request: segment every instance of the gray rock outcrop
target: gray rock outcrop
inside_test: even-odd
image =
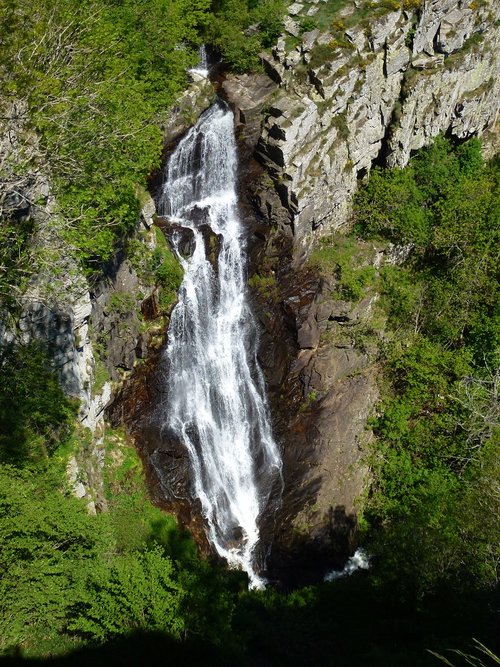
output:
[[[284,25],[288,35],[281,37],[272,52],[261,54],[266,76],[231,76],[222,86],[235,111],[241,137],[255,137],[253,153],[265,170],[248,185],[249,198],[268,225],[264,249],[255,253],[256,272],[275,287],[256,293],[256,306],[263,330],[260,352],[276,423],[276,432],[283,446],[285,491],[275,526],[267,528],[276,536],[269,566],[278,573],[295,572],[338,558],[338,565],[354,545],[357,501],[368,483],[362,452],[371,435],[365,424],[378,399],[376,376],[376,344],[371,317],[378,295],[369,293],[356,305],[340,300],[333,284],[317,279],[304,262],[317,239],[345,225],[350,220],[352,195],[374,164],[405,167],[413,151],[430,143],[441,132],[462,139],[483,133],[492,147],[498,143],[495,127],[500,102],[498,5],[490,1],[476,5],[448,0],[425,0],[420,10],[388,10],[374,6],[365,20],[352,7],[331,24],[330,33],[315,29],[298,36],[296,26],[306,10],[294,7],[294,17]],[[404,261],[412,247],[361,248],[371,266]]]
[[[500,6],[491,0],[476,4],[446,0],[425,0],[420,11],[372,9],[368,20],[351,15],[349,26],[338,21],[334,33],[311,31],[301,36],[301,43],[287,51],[284,39],[279,40],[272,54],[262,55],[265,70],[278,87],[268,101],[257,150],[258,157],[269,171],[281,203],[286,209],[295,239],[295,254],[300,259],[317,237],[344,225],[349,215],[351,198],[359,179],[367,174],[374,162],[400,167],[406,165],[413,151],[431,142],[438,134],[447,132],[460,139],[479,134],[495,126],[500,102],[500,32],[498,25]],[[241,96],[234,83],[229,91],[233,106],[238,107]]]

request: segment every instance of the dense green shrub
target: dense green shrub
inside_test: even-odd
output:
[[[401,170],[397,169],[387,172],[376,167],[371,174],[368,185],[361,189],[356,198],[356,208],[359,225],[366,234],[384,237],[404,243],[410,242],[420,245],[425,243],[428,237],[429,221],[427,212],[423,205],[425,200],[416,183],[412,167]]]
[[[198,560],[192,539],[177,528],[175,521],[151,505],[147,497],[138,456],[130,445],[115,446],[114,454],[107,443],[109,458],[107,462],[109,512],[92,516],[87,513],[84,502],[61,492],[61,473],[56,468],[26,472],[0,463],[0,628],[0,655],[16,650],[21,654],[39,656],[56,655],[85,644],[95,644],[137,631],[162,632],[173,638],[184,639],[192,634],[215,642],[230,641],[230,630],[235,596],[239,589],[240,576],[232,578],[225,571]],[[122,441],[116,435],[107,434],[106,440]]]
[[[498,531],[490,517],[499,510],[498,495],[492,490],[500,476],[499,460],[492,453],[498,446],[498,408],[496,395],[500,336],[498,311],[499,173],[497,162],[486,166],[481,156],[479,140],[473,139],[455,148],[450,141],[439,137],[433,145],[420,151],[405,170],[375,170],[355,199],[358,232],[366,238],[385,238],[397,244],[412,244],[413,251],[404,265],[382,267],[380,285],[390,333],[383,347],[384,396],[377,418],[372,421],[377,438],[370,460],[375,476],[366,514],[371,527],[372,551],[376,554],[382,575],[418,597],[446,584],[461,588],[495,584],[500,541]],[[475,490],[481,488],[481,502]]]
[[[285,12],[285,0],[246,0],[242,2],[238,0],[214,0],[212,7],[213,13],[208,24],[206,38],[222,55],[225,61],[234,69],[241,72],[255,69],[259,67],[259,54],[262,48],[271,46],[283,30],[282,23]]]
[[[11,219],[7,216],[2,216],[0,222],[0,303],[11,311],[15,310],[20,302],[32,270],[32,261],[30,249],[30,241],[33,230],[33,223],[29,220],[23,220],[19,221]]]
[[[2,72],[10,93],[27,104],[33,128],[39,133],[44,159],[55,184],[58,204],[66,222],[64,227],[67,243],[75,247],[79,256],[89,269],[98,269],[100,263],[110,257],[117,245],[136,225],[139,207],[136,196],[137,184],[144,185],[146,176],[159,163],[162,146],[159,120],[187,82],[186,69],[195,62],[199,27],[206,17],[209,0],[150,0],[140,3],[129,0],[119,3],[109,0],[67,0],[38,3],[35,7],[24,0],[1,0],[0,11],[5,18],[0,29],[3,61]]]
[[[68,636],[62,643],[58,638],[68,620],[70,608],[78,594],[82,573],[93,568],[104,555],[112,552],[112,536],[105,516],[92,517],[87,514],[81,501],[71,497],[63,497],[58,488],[59,480],[51,475],[39,473],[35,479],[31,473],[21,472],[9,466],[0,465],[0,565],[2,572],[0,583],[0,653],[13,646],[23,647],[30,651],[68,650],[74,644]]]
[[[181,605],[185,592],[180,583],[176,569],[171,560],[165,556],[161,548],[157,546],[145,551],[116,556],[109,562],[95,563],[93,568],[86,573],[79,600],[70,611],[71,620],[68,625],[69,630],[94,641],[101,641],[128,633],[135,630],[163,631],[178,639],[187,627],[181,611]]]
[[[36,466],[42,464],[60,445],[68,440],[73,430],[73,424],[76,414],[76,406],[63,392],[51,363],[47,349],[36,343],[22,345],[6,345],[0,351],[0,461],[21,466],[26,465]]]

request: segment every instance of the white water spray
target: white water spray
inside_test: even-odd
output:
[[[330,582],[350,575],[359,570],[367,570],[370,566],[370,561],[368,556],[363,549],[359,548],[355,552],[353,556],[349,558],[342,570],[333,570],[326,574],[323,580]]]
[[[209,69],[208,58],[206,48],[204,44],[202,44],[199,49],[199,61],[196,67],[189,70],[190,73],[201,78],[207,78],[209,74]]]
[[[173,244],[184,270],[178,303],[172,312],[164,358],[168,369],[166,401],[162,408],[162,426],[170,436],[182,441],[189,452],[194,496],[199,498],[208,528],[208,536],[217,551],[232,566],[246,570],[254,587],[263,585],[254,562],[255,550],[259,540],[259,519],[266,510],[273,485],[281,479],[281,458],[272,434],[262,375],[257,362],[257,332],[246,294],[244,240],[237,210],[236,181],[237,163],[232,111],[217,103],[208,110],[182,140],[168,161],[165,182],[159,202],[159,212],[191,230],[194,238],[194,249],[190,257],[184,258],[179,248],[181,233],[174,233]],[[208,224],[219,244],[215,267],[210,260],[215,251],[201,228]]]

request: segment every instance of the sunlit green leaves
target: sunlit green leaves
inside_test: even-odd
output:
[[[268,47],[273,43],[282,31],[282,23],[285,12],[285,3],[281,0],[248,0],[244,3],[239,0],[215,0],[212,4],[214,12],[211,16],[206,29],[208,41],[220,51],[225,61],[234,69],[241,72],[255,69],[260,66],[259,54],[263,47]]]
[[[181,612],[181,604],[185,594],[179,582],[175,567],[170,559],[164,556],[159,546],[147,551],[117,556],[109,563],[96,563],[94,568],[86,574],[80,599],[72,613],[74,617],[69,624],[70,630],[99,641],[125,634],[134,630],[164,631],[178,638],[186,627]]]
[[[27,103],[33,125],[40,137],[46,166],[50,171],[56,190],[57,200],[66,223],[63,227],[69,244],[87,267],[94,271],[109,258],[137,221],[138,209],[135,193],[137,184],[144,184],[147,176],[159,163],[162,147],[162,135],[158,123],[187,81],[187,68],[195,63],[199,29],[204,21],[210,0],[150,0],[140,3],[129,1],[119,3],[94,0],[38,3],[36,7],[24,0],[0,0],[0,8],[8,19],[0,30],[0,40],[4,47],[4,77],[11,82],[13,94]]]
[[[366,237],[383,237],[399,244],[412,243],[413,251],[404,265],[381,268],[382,304],[388,315],[389,335],[383,347],[384,396],[378,416],[373,423],[377,439],[369,460],[375,477],[367,513],[373,523],[373,550],[378,556],[383,575],[420,596],[446,583],[458,587],[492,585],[497,579],[499,533],[489,518],[500,500],[491,480],[498,477],[499,467],[492,464],[491,451],[499,418],[496,390],[500,331],[498,312],[499,209],[498,164],[485,165],[477,139],[454,148],[447,139],[438,138],[432,146],[421,150],[404,170],[375,170],[356,198],[358,231]],[[485,489],[479,502],[478,487]]]

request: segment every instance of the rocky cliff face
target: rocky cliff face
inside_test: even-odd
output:
[[[25,103],[0,99],[0,107],[3,113],[0,123],[0,215],[12,224],[18,225],[20,235],[24,226],[29,230],[29,247],[24,248],[17,266],[13,260],[7,268],[10,272],[9,294],[5,293],[6,283],[2,283],[0,290],[4,310],[0,313],[0,348],[12,344],[23,346],[35,342],[40,343],[47,351],[65,393],[78,401],[79,432],[86,445],[69,461],[68,478],[76,494],[87,499],[89,510],[94,511],[105,502],[102,487],[102,436],[105,412],[119,383],[133,368],[137,360],[145,356],[152,332],[150,327],[146,330],[139,318],[142,299],[153,291],[155,286],[141,281],[132,263],[121,252],[103,271],[102,276],[89,282],[65,242],[63,233],[64,221],[60,218],[52,192],[50,174],[45,156],[31,127]],[[142,214],[144,253],[156,242],[154,232],[149,232],[155,207],[151,199],[145,198]],[[16,247],[16,237],[6,240]]]
[[[266,103],[257,154],[272,178],[275,190],[288,214],[295,238],[295,253],[299,256],[315,238],[345,224],[349,214],[349,202],[359,179],[366,175],[374,162],[403,167],[413,151],[428,143],[439,133],[449,133],[460,139],[483,132],[496,124],[500,95],[499,69],[500,33],[498,26],[500,7],[491,1],[473,3],[453,0],[424,0],[421,9],[388,11],[385,5],[372,3],[364,15],[359,3],[351,3],[336,15],[326,31],[315,30],[299,35],[300,14],[312,16],[318,3],[293,6],[294,18],[288,20],[287,29],[270,56],[263,53],[263,65],[278,87]]]
[[[328,567],[340,567],[355,545],[357,502],[367,486],[367,469],[362,454],[371,436],[365,425],[378,397],[376,374],[377,337],[382,335],[383,325],[375,322],[377,294],[369,290],[360,301],[345,301],[334,278],[325,276],[306,259],[315,241],[348,223],[352,196],[359,182],[376,163],[404,167],[413,152],[443,131],[462,139],[494,127],[499,102],[497,9],[485,2],[478,6],[439,0],[413,11],[372,4],[364,16],[361,3],[352,4],[328,21],[328,29],[299,33],[300,15],[320,16],[329,6],[320,2],[292,5],[286,32],[271,53],[262,55],[266,73],[224,77],[219,92],[234,109],[240,148],[241,214],[247,224],[251,268],[249,282],[261,328],[260,361],[266,375],[276,434],[283,451],[285,488],[281,507],[276,516],[263,519],[262,534],[273,535],[274,545],[268,561],[270,576],[300,584],[319,578]],[[172,506],[203,544],[202,523],[196,509],[184,500],[189,497],[185,452],[165,449],[160,474],[151,463],[150,477],[156,498],[175,498]],[[141,377],[126,395],[124,404],[133,428],[139,423],[155,398],[154,378]],[[359,246],[352,261],[375,269],[383,263],[399,261],[405,249]],[[210,97],[200,95],[196,85],[175,112],[166,130],[168,144],[189,124],[191,101],[203,98],[202,111]],[[141,426],[140,439],[145,460],[158,446],[158,436]]]
[[[344,302],[333,280],[325,279],[306,259],[316,239],[348,224],[353,193],[374,164],[405,167],[413,151],[432,141],[441,132],[462,139],[494,130],[500,102],[498,6],[493,2],[469,3],[434,0],[412,10],[371,4],[364,18],[361,3],[352,3],[330,19],[327,30],[314,29],[301,35],[299,26],[305,17],[321,16],[325,8],[318,2],[291,5],[284,35],[270,54],[261,55],[267,74],[229,76],[223,84],[223,93],[236,111],[243,161],[243,191],[264,224],[251,226],[254,299],[262,327],[261,362],[266,373],[277,435],[283,447],[285,487],[282,507],[273,526],[275,544],[269,563],[272,573],[303,583],[318,576],[323,568],[342,561],[355,542],[357,502],[367,485],[367,470],[362,462],[363,448],[371,436],[365,426],[377,400],[376,369],[376,339],[383,334],[374,317],[377,295],[369,291],[359,303]],[[360,247],[356,262],[376,268],[382,263],[401,261],[406,249]],[[251,153],[261,166],[248,167]]]
[[[78,401],[78,417],[82,442],[86,445],[71,458],[68,465],[68,480],[76,495],[87,500],[89,511],[94,512],[105,507],[102,473],[103,458],[102,443],[105,412],[122,380],[131,371],[138,360],[145,357],[152,332],[143,330],[139,317],[142,294],[147,292],[130,261],[119,255],[102,278],[90,285],[75,264],[66,258],[62,265],[68,272],[55,278],[54,270],[58,264],[56,259],[50,269],[42,269],[33,276],[27,289],[20,299],[20,309],[17,316],[11,316],[2,323],[0,346],[13,342],[22,345],[38,342],[47,350],[64,392]],[[39,234],[44,235],[43,224],[49,224],[49,215],[40,225]],[[57,247],[50,240],[44,239],[48,247]]]

